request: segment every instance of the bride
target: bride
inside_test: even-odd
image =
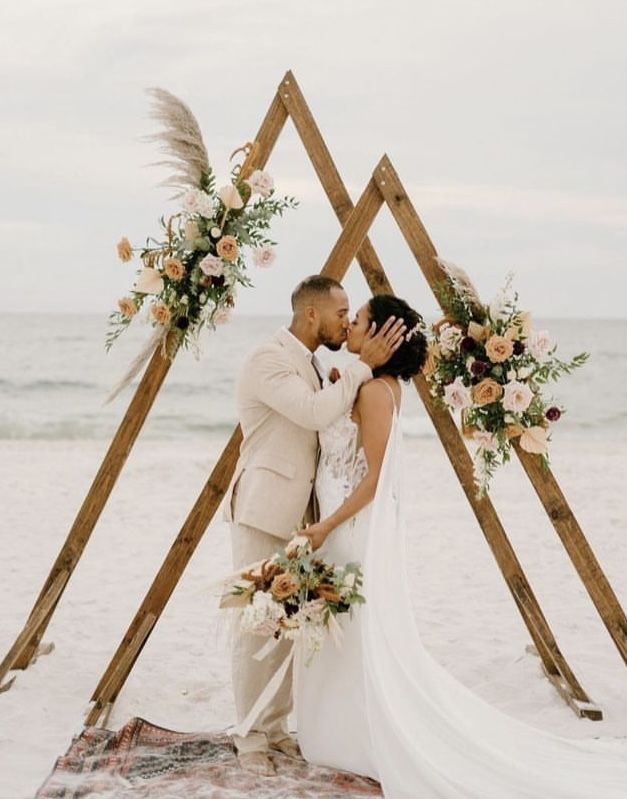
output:
[[[295,674],[298,739],[304,758],[314,763],[348,770],[380,780],[386,799],[625,799],[627,795],[627,751],[617,742],[573,741],[540,731],[504,714],[480,699],[443,669],[422,646],[413,613],[405,568],[405,533],[401,487],[400,383],[419,373],[425,360],[426,342],[421,330],[422,317],[402,300],[388,295],[372,297],[357,313],[348,336],[347,349],[356,354],[372,321],[379,326],[391,315],[404,319],[409,331],[403,344],[361,389],[353,409],[320,433],[321,456],[316,478],[321,521],[303,531],[326,560],[340,564],[356,560],[363,565],[365,605],[356,608],[351,618],[338,616],[345,634],[339,650],[328,637],[310,664],[298,663]]]

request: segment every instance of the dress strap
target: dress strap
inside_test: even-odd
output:
[[[398,411],[396,404],[396,398],[394,393],[390,385],[386,381],[381,378],[374,378],[374,381],[383,383],[389,391],[392,398],[393,405],[395,410]]]

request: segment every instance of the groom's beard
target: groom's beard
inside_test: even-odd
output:
[[[338,351],[342,346],[346,340],[347,337],[344,331],[340,331],[334,337],[331,333],[326,325],[321,324],[318,334],[319,345],[322,345],[332,351]]]

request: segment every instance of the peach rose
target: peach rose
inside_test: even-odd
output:
[[[117,251],[118,257],[124,262],[129,262],[132,258],[132,246],[127,237],[123,237],[117,244]]]
[[[118,306],[121,313],[126,317],[130,317],[134,316],[137,312],[137,307],[133,299],[128,297],[124,297],[118,300]]]
[[[287,573],[275,575],[271,585],[271,591],[273,596],[276,600],[281,601],[297,593],[299,585],[291,574]]]
[[[485,344],[486,354],[492,363],[500,363],[505,361],[513,355],[513,342],[503,336],[493,335],[487,341],[486,346]]]
[[[151,307],[151,312],[153,317],[157,323],[164,326],[169,324],[171,317],[170,311],[166,305],[162,302],[158,302]]]
[[[238,256],[238,247],[236,239],[232,236],[225,234],[218,242],[216,247],[217,253],[220,257],[227,261],[232,262],[236,260]]]
[[[166,258],[163,263],[165,274],[173,281],[178,282],[185,276],[185,268],[181,261],[175,258]]]
[[[483,406],[495,402],[500,399],[503,394],[502,386],[494,380],[490,378],[486,378],[472,388],[473,401],[478,405]]]
[[[334,602],[336,603],[342,601],[340,596],[332,585],[327,583],[322,583],[317,587],[316,592],[320,598],[330,602]]]

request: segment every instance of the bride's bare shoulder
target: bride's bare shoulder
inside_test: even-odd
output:
[[[355,404],[353,414],[354,419],[363,421],[371,416],[375,416],[379,418],[383,414],[392,412],[392,400],[398,405],[400,397],[400,387],[397,383],[393,386],[386,381],[380,378],[374,378],[364,383],[359,390]]]

